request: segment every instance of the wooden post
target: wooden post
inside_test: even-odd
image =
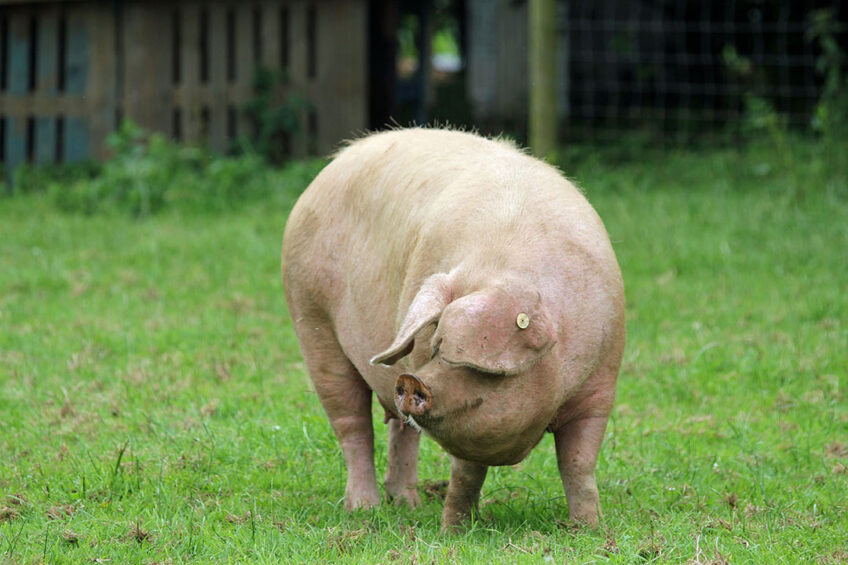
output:
[[[416,75],[417,96],[415,114],[415,123],[420,126],[427,125],[430,96],[431,53],[432,31],[431,20],[432,0],[420,0],[416,4],[419,26],[417,44],[419,63]]]
[[[530,98],[529,117],[529,138],[531,148],[538,157],[549,157],[555,149],[557,129],[556,78],[557,37],[556,22],[556,0],[530,0],[529,5],[529,83]]]

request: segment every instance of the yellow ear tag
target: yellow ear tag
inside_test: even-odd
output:
[[[517,326],[521,329],[524,329],[528,327],[530,322],[530,318],[527,314],[522,312],[518,314],[516,321]]]

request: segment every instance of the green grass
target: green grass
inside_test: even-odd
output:
[[[342,455],[309,383],[286,312],[279,275],[280,241],[288,209],[305,179],[291,179],[284,190],[225,212],[186,212],[175,206],[141,221],[117,212],[82,216],[57,211],[54,197],[35,193],[0,200],[0,563],[290,562],[435,563],[645,562],[836,563],[848,559],[848,211],[847,180],[832,176],[813,145],[800,144],[792,172],[765,149],[645,155],[640,161],[584,156],[570,170],[605,220],[622,266],[628,294],[628,343],[614,412],[597,472],[605,517],[601,529],[582,531],[569,525],[550,436],[519,466],[492,469],[483,490],[480,519],[460,536],[439,533],[438,480],[448,479],[448,458],[432,440],[422,441],[420,476],[430,494],[416,511],[387,505],[348,515],[341,502],[345,478]],[[384,469],[386,428],[376,419],[378,473]]]

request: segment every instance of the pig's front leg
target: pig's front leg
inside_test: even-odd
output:
[[[374,464],[374,456],[373,429],[371,417],[371,391],[363,381],[351,378],[344,388],[334,386],[339,392],[338,396],[331,396],[328,392],[329,387],[316,387],[329,417],[333,429],[340,442],[347,468],[347,482],[345,492],[345,505],[348,510],[371,507],[380,503],[380,497],[377,485]]]
[[[451,467],[449,484],[441,521],[443,531],[453,530],[467,520],[476,509],[481,489],[486,477],[488,466],[468,461],[451,456]]]
[[[347,469],[347,481],[345,491],[345,507],[349,510],[372,507],[380,504],[380,496],[376,480],[374,461],[374,438],[372,420],[372,391],[351,362],[347,359],[330,331],[315,321],[309,321],[301,324],[301,348],[316,391],[342,449]]]
[[[421,505],[421,499],[417,490],[417,465],[420,434],[410,426],[402,426],[398,419],[394,418],[388,422],[389,434],[385,483],[386,491],[390,498],[397,502],[404,502],[413,508]]]
[[[597,525],[601,514],[598,490],[595,477],[595,468],[598,455],[603,439],[607,422],[607,415],[602,416],[590,416],[568,422],[554,433],[558,465],[569,509],[570,520],[592,526]]]

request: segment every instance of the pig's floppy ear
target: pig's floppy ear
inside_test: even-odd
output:
[[[528,368],[550,350],[556,342],[557,332],[550,315],[537,293],[523,292],[514,293],[497,288],[489,288],[465,296],[452,302],[443,314],[432,342],[438,349],[443,360],[450,364],[464,366],[490,373],[512,375]]]
[[[413,351],[415,335],[428,325],[436,322],[451,298],[448,275],[444,273],[438,273],[427,278],[424,282],[410,305],[405,317],[394,341],[389,348],[373,357],[369,362],[373,365],[381,364],[389,367]]]

